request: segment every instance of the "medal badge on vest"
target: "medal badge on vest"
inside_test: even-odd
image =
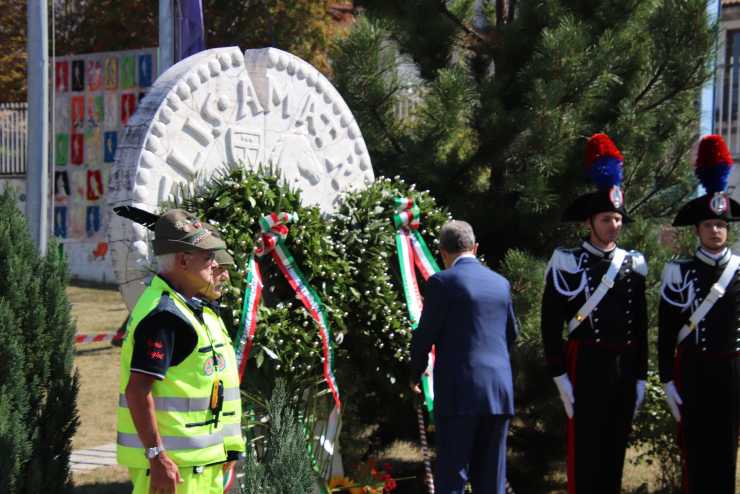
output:
[[[224,357],[222,354],[216,353],[215,356],[215,366],[214,363],[214,356],[209,357],[206,361],[203,368],[204,373],[207,377],[213,375],[215,370],[219,372],[223,372],[226,367],[226,362]]]

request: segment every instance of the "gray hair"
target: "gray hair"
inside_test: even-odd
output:
[[[457,220],[452,220],[445,223],[442,227],[439,234],[439,247],[446,252],[453,254],[473,250],[475,243],[475,236],[471,225],[465,221]]]
[[[169,253],[156,256],[157,269],[157,273],[160,274],[171,272],[175,268],[176,260],[176,253]]]

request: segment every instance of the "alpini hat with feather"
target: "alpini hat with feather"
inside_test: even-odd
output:
[[[604,212],[615,212],[621,214],[623,222],[630,222],[625,209],[624,195],[621,187],[623,176],[623,165],[624,159],[620,151],[608,135],[600,132],[591,136],[586,143],[585,166],[587,176],[596,187],[596,191],[587,193],[578,197],[567,207],[562,216],[562,222],[584,222],[596,214]]]
[[[703,137],[700,141],[695,166],[695,174],[703,187],[706,193],[686,203],[678,212],[673,222],[673,226],[683,226],[696,225],[705,220],[712,219],[719,219],[729,222],[740,220],[740,205],[735,200],[731,199],[726,191],[730,172],[733,165],[733,159],[726,144],[720,135],[712,134]]]

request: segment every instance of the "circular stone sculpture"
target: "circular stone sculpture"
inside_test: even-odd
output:
[[[305,61],[275,48],[248,50],[243,54],[235,46],[200,52],[170,67],[156,82],[124,129],[117,151],[117,158],[110,175],[108,201],[110,207],[129,204],[153,212],[158,212],[160,203],[171,199],[180,182],[192,187],[196,180],[205,180],[227,164],[240,164],[251,170],[263,165],[276,167],[291,186],[301,189],[305,205],[319,205],[323,212],[332,212],[342,192],[363,187],[374,180],[371,162],[361,133],[347,105],[327,79]],[[109,242],[115,274],[125,301],[130,309],[142,291],[153,263],[148,230],[113,214],[109,226]]]

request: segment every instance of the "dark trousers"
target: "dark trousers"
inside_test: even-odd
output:
[[[636,396],[635,356],[633,349],[627,348],[621,351],[571,340],[568,344],[568,373],[573,385],[575,401],[573,418],[568,419],[567,440],[568,494],[619,494],[621,490],[622,475],[628,436],[631,428]]]
[[[462,494],[469,480],[474,494],[504,494],[506,477],[506,441],[510,417],[502,415],[488,415],[486,416],[457,416],[435,417],[436,425],[436,444],[437,454],[435,478],[435,494]]]
[[[678,428],[678,436],[683,462],[683,494],[735,494],[738,426],[740,388],[740,359],[734,356],[718,356],[704,354],[693,349],[682,350],[677,355],[676,384],[683,401],[681,408],[682,419]]]

